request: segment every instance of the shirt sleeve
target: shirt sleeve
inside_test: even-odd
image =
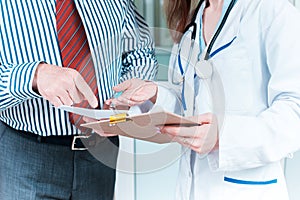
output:
[[[121,77],[121,81],[127,80],[133,78],[138,78],[148,80],[152,80],[156,78],[158,67],[157,62],[155,55],[154,43],[152,38],[150,34],[149,28],[145,22],[142,16],[137,12],[136,8],[131,0],[123,0],[124,4],[125,16],[123,24],[123,36],[122,40],[123,48],[122,61],[123,65]]]
[[[4,64],[0,63],[0,97],[1,95],[0,102],[0,110],[3,110],[21,103],[26,100],[32,98],[36,98],[41,97],[37,93],[32,90],[32,84],[36,68],[40,62],[32,62],[30,63],[25,63],[17,65],[11,64]]]
[[[182,85],[180,84],[176,85],[172,83],[174,73],[176,74],[177,72],[172,73],[174,69],[175,70],[173,65],[176,60],[177,51],[178,49],[178,45],[174,44],[172,49],[171,52],[169,63],[168,77],[168,81],[166,82],[158,82],[158,89],[156,102],[154,105],[153,109],[159,110],[163,110],[181,115],[184,115],[184,111],[182,103],[182,94],[181,96],[182,89]]]
[[[263,47],[265,50],[266,61],[270,76],[268,84],[268,101],[269,107],[258,115],[256,116],[229,115],[225,116],[224,123],[220,134],[219,151],[211,153],[208,158],[212,168],[216,170],[239,170],[257,167],[265,165],[269,163],[276,162],[286,157],[291,157],[292,153],[300,149],[300,84],[300,62],[299,58],[300,46],[300,40],[298,39],[300,34],[300,28],[298,20],[300,16],[299,12],[287,3],[280,7],[280,12],[276,14],[272,22],[269,26],[265,26],[260,30],[266,30],[263,34]],[[238,133],[243,133],[242,137]]]

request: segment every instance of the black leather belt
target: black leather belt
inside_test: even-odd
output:
[[[87,136],[83,135],[67,136],[49,136],[45,137],[41,136],[31,133],[25,132],[26,133],[21,133],[22,136],[28,138],[30,138],[40,143],[45,143],[57,145],[67,146],[71,147],[71,150],[86,150],[91,147],[93,147],[97,144],[96,139],[97,135],[95,134],[94,134]]]
[[[22,131],[14,129],[17,133],[18,132],[20,136],[30,139],[39,143],[45,143],[57,145],[67,146],[71,147],[72,150],[87,150],[88,148],[96,146],[96,145],[99,141],[100,136],[96,134],[92,134],[88,136],[83,135],[65,136],[41,136],[30,132]],[[4,123],[8,128],[13,129],[13,128],[8,125]]]

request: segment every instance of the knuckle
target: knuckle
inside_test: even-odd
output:
[[[64,88],[68,88],[69,87],[69,83],[64,77],[62,80],[61,78],[59,82],[58,82],[53,86],[54,90],[58,90]]]
[[[197,148],[192,149],[199,154],[203,153],[202,152],[202,148],[200,147],[195,147]]]
[[[43,91],[43,92],[45,95],[46,96],[50,97],[55,95],[58,91],[56,91],[51,87],[47,88],[46,87]]]
[[[81,100],[79,99],[73,99],[73,102],[77,104],[81,102]]]
[[[80,73],[76,70],[71,68],[67,68],[67,72],[69,75],[70,76],[74,78],[76,78],[79,74]]]
[[[197,152],[201,152],[203,148],[203,144],[202,140],[194,140],[191,145],[193,149],[197,150]]]
[[[57,101],[50,101],[50,100],[48,101],[56,107],[58,107],[62,104]]]
[[[76,72],[76,70],[72,68],[65,68],[68,73],[72,73],[71,74]]]
[[[68,99],[65,103],[65,104],[69,106],[73,105],[73,101],[72,101]]]
[[[72,74],[73,78],[77,80],[82,79],[82,77],[80,73],[76,71],[75,70]]]

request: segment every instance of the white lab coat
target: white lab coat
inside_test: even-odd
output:
[[[286,157],[291,157],[293,152],[298,151],[300,144],[300,13],[286,0],[238,0],[231,12],[222,31],[213,47],[212,52],[230,42],[236,36],[232,44],[217,53],[212,59],[214,66],[214,73],[219,73],[224,90],[224,114],[219,125],[219,150],[211,153],[203,159],[197,154],[193,173],[190,164],[190,150],[184,149],[180,165],[176,198],[183,200],[195,199],[212,200],[243,200],[247,199],[256,200],[284,200],[288,198],[284,174],[280,161]],[[156,106],[160,105],[169,111],[178,112],[180,105],[174,95],[172,88],[176,90],[174,85],[159,86]],[[207,99],[203,80],[197,79],[199,85],[198,90],[195,94],[195,115],[210,111],[209,106],[205,109]],[[170,68],[177,57],[173,54],[170,61]],[[198,16],[202,16],[201,9]]]

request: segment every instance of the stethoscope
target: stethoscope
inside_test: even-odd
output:
[[[172,84],[177,85],[185,84],[185,73],[187,72],[188,68],[191,64],[192,53],[194,49],[197,29],[196,18],[202,4],[205,0],[201,0],[196,8],[190,24],[185,28],[184,33],[178,45],[177,55],[177,59],[174,60],[172,72],[171,79]],[[229,5],[220,24],[217,29],[210,42],[208,46],[204,51],[203,54],[199,54],[197,58],[199,62],[195,68],[196,73],[193,78],[198,77],[202,79],[209,79],[212,75],[213,71],[211,62],[209,62],[211,51],[214,44],[225,24],[230,13],[236,2],[236,0],[232,0]],[[188,34],[191,34],[190,41],[189,51],[187,56],[185,57],[187,61],[184,69],[183,69],[181,54],[182,48],[187,38]],[[185,96],[184,86],[183,85],[181,94],[182,98],[183,109],[186,111],[187,107],[184,96]],[[175,80],[175,73],[176,61],[177,61],[180,73],[180,77],[177,79],[178,81]]]
[[[177,60],[175,59],[173,64],[172,75],[171,80],[172,84],[178,85],[182,84],[185,80],[185,73],[188,69],[191,63],[191,59],[193,50],[194,50],[196,34],[197,30],[196,18],[201,6],[204,1],[205,0],[201,0],[196,8],[190,24],[185,28],[182,38],[179,43],[177,53]],[[223,18],[217,30],[211,40],[208,47],[205,50],[203,58],[204,63],[210,59],[210,54],[213,46],[215,42],[223,28],[231,11],[235,4],[236,0],[232,0],[229,5],[228,9],[227,9]],[[186,40],[188,34],[189,34],[191,33],[190,45],[186,63],[185,68],[183,68],[181,56],[181,52],[182,48],[183,45]],[[176,61],[177,61],[181,76],[180,77],[177,82],[175,79],[175,71]],[[205,73],[201,73],[200,78],[205,78],[210,75],[206,75],[212,73],[209,68],[204,67],[203,69],[205,69],[209,71]],[[198,58],[198,60],[201,60],[200,55],[199,53]]]

